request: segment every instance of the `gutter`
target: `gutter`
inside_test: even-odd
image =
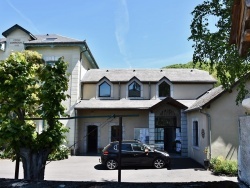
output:
[[[202,108],[201,106],[199,112],[205,115],[206,115],[207,119],[209,132],[209,136],[208,140],[209,146],[208,145],[209,149],[209,160],[211,160],[211,118],[210,114],[203,112],[202,113]]]

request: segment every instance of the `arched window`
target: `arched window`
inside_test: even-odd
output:
[[[159,89],[158,94],[159,92],[159,97],[165,97],[170,96],[170,86],[167,82],[163,81],[164,82],[160,83],[158,89]]]
[[[111,97],[111,87],[105,80],[103,83],[99,85],[99,97]]]
[[[141,86],[135,81],[133,81],[128,87],[128,97],[141,97]]]

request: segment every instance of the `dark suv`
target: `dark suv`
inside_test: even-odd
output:
[[[170,166],[170,157],[168,153],[166,152],[160,151],[153,149],[151,149],[148,145],[144,144],[139,141],[122,141],[121,156],[121,166],[152,166],[158,169],[162,168],[165,166]],[[104,165],[109,169],[112,170],[117,168],[118,164],[119,142],[115,141],[116,142],[112,142],[105,147],[102,151],[100,162]]]

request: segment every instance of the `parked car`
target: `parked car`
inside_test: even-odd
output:
[[[122,141],[121,156],[121,166],[152,166],[158,169],[165,167],[165,166],[170,167],[170,157],[168,153],[167,152],[159,151],[155,149],[150,148],[148,145],[144,144],[139,141]],[[112,142],[105,147],[102,151],[101,157],[99,161],[109,169],[112,170],[116,169],[118,166],[119,143],[118,141],[117,141],[113,142]]]

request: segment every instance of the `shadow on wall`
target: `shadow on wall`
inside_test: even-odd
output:
[[[231,160],[232,159],[234,154],[235,154],[235,151],[236,153],[238,149],[235,147],[231,146],[230,151],[229,149],[228,153],[225,158],[228,160]]]

